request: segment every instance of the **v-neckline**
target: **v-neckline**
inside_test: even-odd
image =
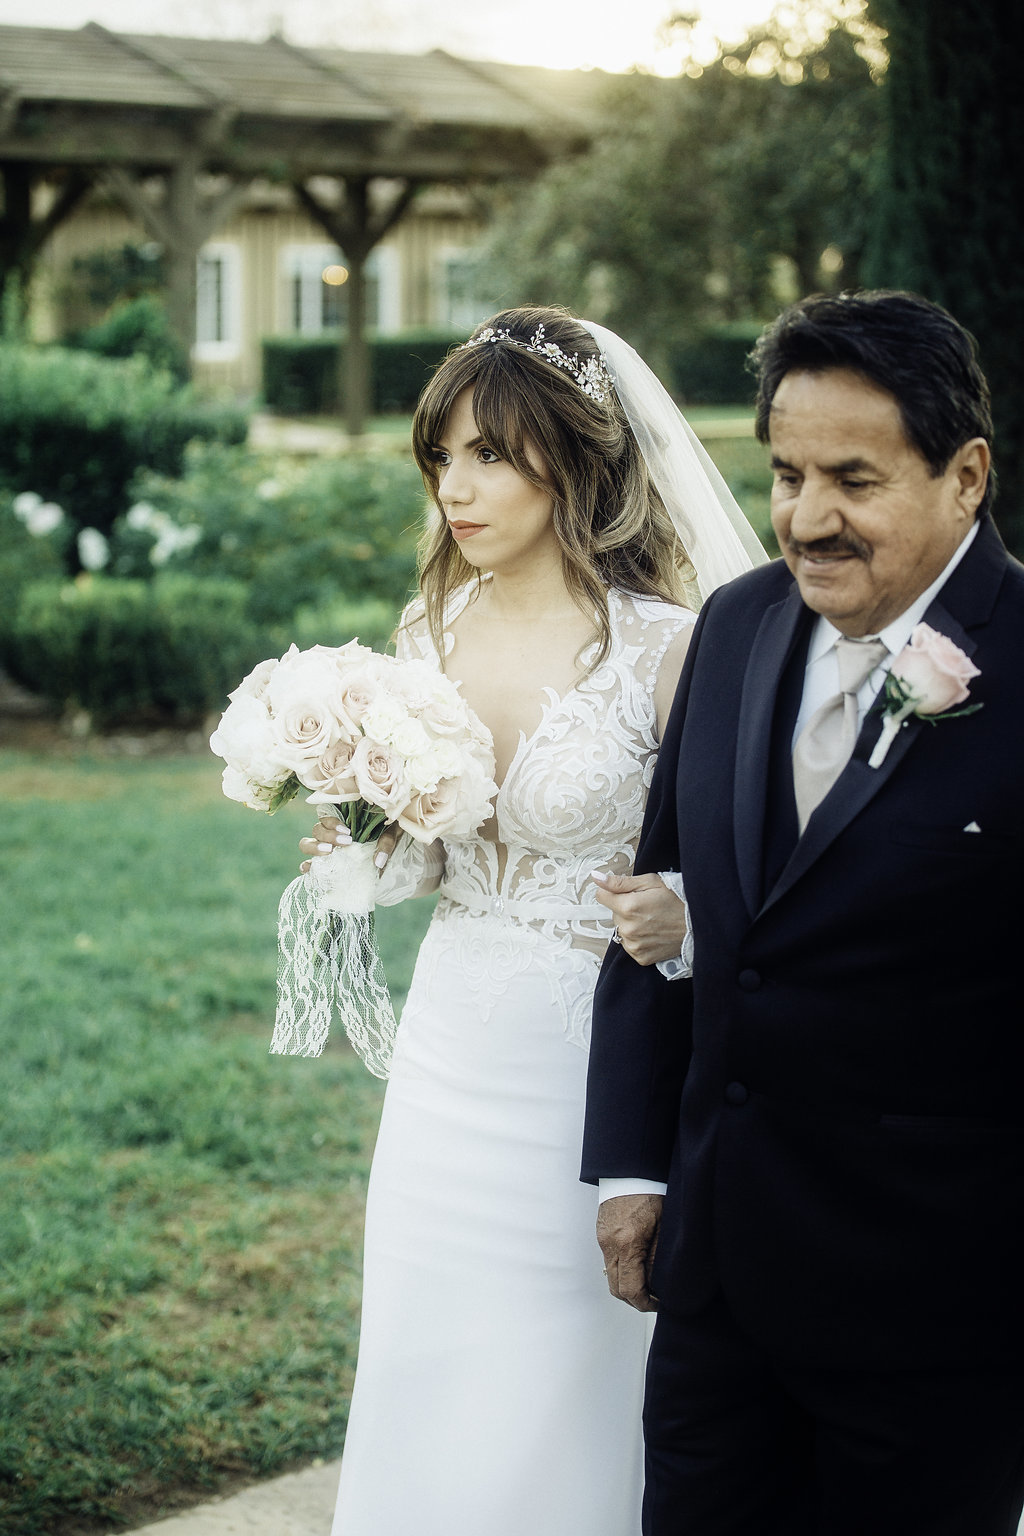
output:
[[[548,700],[542,705],[540,717],[532,730],[528,733],[520,729],[518,743],[507,766],[492,803],[495,809],[495,820],[497,824],[497,808],[516,769],[552,715],[583,689],[592,675],[592,671],[584,671],[561,695],[551,684],[542,688],[541,693]],[[454,594],[450,611],[445,615],[445,626],[442,633],[445,649],[444,657],[440,658],[442,667],[454,645],[454,638],[448,626],[458,618],[468,605],[472,595],[471,584],[467,583],[458,593]],[[608,588],[609,618],[611,619],[613,605],[617,609],[617,594],[614,588]],[[594,641],[584,648],[584,656],[600,642]],[[614,621],[611,625],[613,640],[616,633]]]

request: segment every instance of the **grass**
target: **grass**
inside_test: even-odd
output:
[[[357,1337],[362,1201],[382,1089],[341,1042],[314,1061],[268,1057],[275,967],[274,920],[278,893],[294,872],[309,810],[292,805],[271,821],[222,800],[215,761],[205,757],[119,762],[86,755],[48,759],[0,752],[0,928],[4,941],[0,1104],[0,1528],[9,1536],[56,1536],[150,1518],[232,1479],[257,1476],[340,1449]],[[399,1002],[429,910],[416,903],[380,914],[381,948]]]

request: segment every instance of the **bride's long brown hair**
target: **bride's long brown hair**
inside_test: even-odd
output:
[[[430,497],[440,512],[438,449],[456,398],[472,387],[473,412],[482,440],[532,484],[550,492],[565,584],[583,612],[594,615],[599,643],[594,667],[607,656],[611,641],[607,594],[609,588],[684,604],[695,574],[655,488],[613,389],[602,403],[588,395],[571,374],[525,348],[542,325],[544,341],[583,361],[600,356],[594,338],[566,310],[550,306],[508,309],[476,328],[471,344],[453,350],[441,363],[422,393],[413,419],[413,451]],[[451,594],[469,580],[481,581],[481,573],[464,558],[443,517],[427,528],[420,545],[419,582],[433,644],[442,658],[445,614]],[[522,346],[504,339],[474,341],[487,328],[509,332]],[[539,474],[527,454],[527,444],[540,456],[545,469]]]

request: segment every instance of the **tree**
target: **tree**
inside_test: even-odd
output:
[[[614,82],[608,92],[605,127],[587,154],[552,169],[518,194],[499,220],[489,248],[485,284],[506,301],[556,297],[621,330],[662,370],[667,352],[696,325],[769,314],[778,307],[780,268],[787,268],[795,291],[855,281],[866,234],[867,176],[878,134],[877,85],[856,33],[837,22],[824,38],[795,47],[775,23],[752,33],[741,46],[724,51],[695,78],[662,79],[635,75]]]
[[[1024,237],[1024,95],[1019,77],[1024,15],[1016,0],[981,0],[969,9],[947,0],[872,0],[871,15],[885,29],[890,60],[883,93],[886,133],[868,275],[872,283],[910,288],[944,305],[975,334],[993,393],[1000,492],[996,511],[1002,530],[1017,553],[1024,553],[1024,279],[1019,257]]]

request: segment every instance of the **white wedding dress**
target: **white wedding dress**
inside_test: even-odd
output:
[[[497,798],[490,834],[427,848],[406,838],[388,863],[378,900],[385,905],[440,886],[440,901],[423,942],[400,1025],[371,1174],[367,1206],[360,1354],[332,1536],[624,1536],[639,1530],[642,1475],[641,1411],[648,1319],[609,1297],[594,1233],[596,1192],[578,1181],[591,1003],[599,965],[613,925],[608,910],[594,901],[591,869],[629,873],[657,749],[653,688],[667,648],[694,615],[659,602],[611,592],[612,650],[604,663],[559,700],[551,690],[538,727],[520,742]],[[421,618],[401,632],[399,653],[436,660]]]

